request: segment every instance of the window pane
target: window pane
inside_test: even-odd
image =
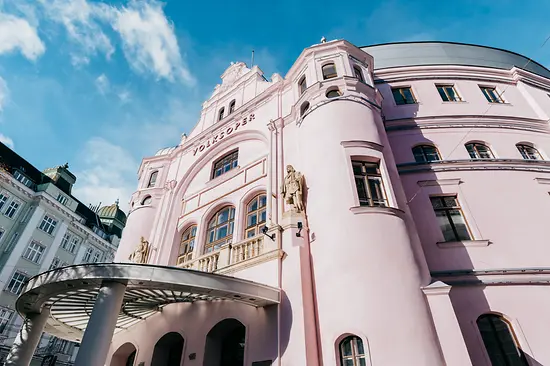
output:
[[[474,159],[478,158],[478,157],[475,150],[474,149],[474,145],[472,144],[468,144],[467,143],[466,148],[469,154],[470,158]]]
[[[449,213],[451,217],[451,219],[454,224],[455,228],[457,232],[458,240],[470,240],[470,236],[467,227],[466,223],[462,215],[461,211],[457,210],[450,210]]]
[[[410,88],[405,88],[401,90],[403,94],[407,104],[411,104],[415,103],[414,96],[413,98],[412,92]]]
[[[392,89],[392,93],[395,101],[397,105],[407,104],[403,96],[400,91],[400,89]]]
[[[214,241],[214,239],[215,231],[213,230],[209,232],[209,237],[208,242],[210,243]]]
[[[456,197],[450,196],[446,196],[442,198],[445,206],[448,207],[457,207],[458,205],[456,199]]]
[[[264,210],[260,211],[260,218],[259,222],[262,223],[266,221],[266,212],[267,211]]]
[[[460,98],[458,98],[453,86],[444,87],[450,101],[456,101]]]
[[[258,199],[256,199],[258,198],[254,199],[254,201],[250,203],[248,208],[248,212],[250,212],[254,211],[258,209]]]
[[[228,227],[229,226],[225,225],[216,230],[216,240],[222,239],[228,235]]]
[[[451,225],[445,211],[436,211],[435,214],[440,227],[444,237],[444,240],[449,242],[452,241],[456,241],[455,235]]]
[[[356,354],[359,355],[363,355],[365,354],[363,346],[363,343],[361,339],[357,337],[356,339],[355,337],[356,342],[357,350]]]
[[[478,154],[480,158],[493,158],[491,150],[486,146],[484,145],[476,145],[476,147]]]
[[[352,346],[351,342],[352,338],[351,337],[347,337],[341,344],[341,350],[342,356],[351,356],[352,354]]]
[[[221,224],[228,221],[229,217],[229,208],[227,208],[225,209],[219,213],[218,218],[218,224]]]
[[[358,357],[358,365],[361,366],[366,366],[366,361],[364,357],[360,357],[359,359]]]
[[[360,178],[355,178],[355,179],[357,190],[358,195],[360,203],[367,202],[368,200],[368,196],[366,188],[364,181],[364,179]]]
[[[382,181],[380,177],[372,177],[372,176],[368,178],[368,179],[371,196],[372,201],[375,206],[379,205],[383,206],[385,202],[385,199],[383,195]]]
[[[363,173],[362,168],[362,164],[358,163],[353,163],[352,166],[353,166],[353,170],[355,175],[362,175]]]
[[[443,87],[439,86],[438,85],[437,89],[443,101],[449,101],[448,97],[447,96]]]
[[[344,366],[355,366],[354,364],[354,360],[352,359],[345,359],[344,362]]]
[[[255,213],[250,215],[247,218],[247,227],[255,226],[257,223],[257,216]]]
[[[259,199],[259,206],[260,208],[266,206],[266,195],[261,195]]]
[[[422,147],[417,147],[413,148],[413,154],[416,162],[426,162],[427,160],[422,149]]]
[[[255,229],[250,229],[252,230],[247,231],[247,233],[246,237],[249,238],[254,237],[255,235]]]

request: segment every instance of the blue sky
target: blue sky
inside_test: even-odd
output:
[[[268,78],[275,72],[285,74],[302,49],[318,42],[322,35],[329,39],[346,39],[358,45],[398,41],[439,40],[472,43],[508,49],[533,58],[546,66],[550,66],[550,41],[545,47],[541,46],[550,33],[547,16],[550,12],[550,2],[546,0],[528,0],[519,4],[517,0],[456,0],[452,2],[396,0],[339,3],[332,1],[311,1],[244,2],[168,0],[162,3],[152,0],[133,1],[49,0],[0,0],[0,138],[40,169],[68,162],[77,179],[74,194],[85,203],[112,202],[119,196],[123,209],[136,186],[136,172],[142,157],[151,155],[161,147],[177,145],[182,133],[190,131],[199,116],[201,104],[211,93],[221,74],[231,61],[250,61],[251,50],[255,49],[255,60]]]

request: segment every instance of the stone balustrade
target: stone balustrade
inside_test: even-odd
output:
[[[193,260],[183,261],[176,265],[181,268],[197,270],[207,272],[215,272],[229,266],[251,260],[269,251],[277,249],[275,243],[267,243],[269,247],[267,249],[264,240],[264,236],[257,236],[252,238],[247,239],[235,244],[227,244],[218,250],[205,254]]]

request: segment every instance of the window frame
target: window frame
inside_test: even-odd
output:
[[[239,159],[239,149],[235,149],[223,155],[212,163],[211,179],[217,178],[239,167],[238,163]],[[229,169],[223,171],[226,164],[222,164],[219,168],[217,165],[222,163],[225,160],[232,157],[235,154],[235,159],[230,159]],[[216,171],[221,168],[220,174],[216,175]]]
[[[94,251],[94,248],[92,247],[88,247],[85,252],[83,257],[82,260],[83,263],[90,263],[90,259]]]
[[[367,354],[364,343],[362,339],[356,335],[348,335],[341,340],[338,345],[339,360],[341,366],[346,366],[345,361],[352,360],[354,366],[361,366],[360,360],[363,359],[366,366],[367,364]],[[344,345],[348,340],[351,344],[352,355],[344,355]],[[363,353],[360,354],[358,344],[360,343]]]
[[[363,74],[362,69],[359,65],[355,64],[353,65],[353,69],[355,76],[360,82],[365,83],[365,79]]]
[[[15,312],[14,310],[4,307],[0,307],[0,334],[5,334],[9,327],[9,325],[12,319],[12,317]]]
[[[228,243],[231,243],[233,239],[235,226],[235,214],[236,210],[234,205],[226,205],[217,210],[216,212],[208,221],[206,229],[206,236],[202,253],[205,254],[215,252]],[[229,209],[228,220],[217,224],[219,216],[227,209]],[[227,225],[227,233],[224,237],[216,239],[218,230]],[[213,240],[210,242],[211,232],[213,235]]]
[[[471,159],[477,159],[475,160],[484,159],[494,159],[494,155],[491,148],[486,144],[481,142],[469,142],[464,145]],[[486,148],[488,153],[491,156],[487,157],[481,157],[481,155],[478,149],[480,147]],[[471,151],[470,149],[469,147],[471,147]]]
[[[143,206],[147,206],[152,204],[152,196],[150,195],[148,195],[144,197],[141,201],[141,205]]]
[[[183,231],[180,239],[177,262],[177,266],[178,265],[188,261],[192,260],[193,254],[195,248],[197,237],[197,232],[198,226],[195,224],[191,224]],[[182,247],[186,248],[182,251]],[[186,238],[186,233],[188,235]]]
[[[326,63],[321,66],[321,70],[323,78],[323,80],[328,80],[339,77],[338,76],[338,72],[336,67],[335,62],[331,61]],[[331,66],[332,66],[335,72],[331,73],[326,72],[326,69]]]
[[[36,240],[31,240],[22,255],[23,258],[36,264],[40,264],[44,254],[46,251],[46,245],[43,244]]]
[[[15,198],[12,198],[12,199],[9,203],[4,211],[4,215],[10,219],[15,219],[19,211],[19,210],[22,206],[22,201],[19,200]],[[13,206],[14,204],[17,205],[15,208]],[[7,212],[10,211],[9,213]]]
[[[50,262],[49,270],[51,270],[61,267],[59,266],[61,262],[60,258],[56,257],[55,256],[52,260],[51,264]]]
[[[524,160],[544,161],[544,159],[542,155],[538,149],[533,145],[526,143],[518,143],[517,142],[516,147],[519,152]],[[533,152],[537,155],[538,155],[538,159],[534,159],[530,157]],[[534,151],[528,152],[526,151],[526,149],[531,149]]]
[[[56,235],[54,233],[59,222],[59,220],[54,216],[47,213],[45,213],[39,225],[38,226],[39,229],[44,232],[51,236],[52,236]],[[46,227],[48,228],[46,231]]]
[[[15,270],[10,278],[10,279],[7,284],[5,290],[10,293],[17,295],[19,295],[30,278],[30,276],[23,272],[19,270]],[[12,287],[11,285],[14,280],[14,277],[17,275],[26,279],[22,281],[21,277],[14,281],[18,282],[16,286],[17,286],[17,291],[12,291]]]
[[[501,357],[505,357],[506,353],[501,337],[498,336],[498,330],[496,329],[494,319],[497,319],[506,326],[508,335],[513,342],[517,353],[518,359],[525,366],[529,365],[525,354],[520,345],[516,334],[510,321],[501,314],[491,313],[483,313],[476,320],[476,326],[482,341],[483,347],[491,363],[493,362],[493,360],[485,342],[484,334],[480,328],[479,322],[485,319],[489,319],[488,323],[491,329],[491,335],[493,339],[499,346],[494,349],[498,349]],[[504,358],[506,364],[508,364],[508,357]]]
[[[229,104],[228,111],[228,115],[230,115],[235,111],[236,101],[234,98]]]
[[[502,93],[499,92],[498,87],[494,86],[478,85],[482,93],[485,97],[488,102],[488,103],[495,104],[506,104],[506,102],[504,98],[503,97]],[[490,91],[492,95],[491,96],[489,92],[487,91]]]
[[[8,191],[1,191],[0,194],[0,212],[4,207],[9,201],[11,196],[11,195],[6,192]]]
[[[448,102],[462,102],[464,101],[458,91],[454,84],[435,84],[437,90],[443,102],[447,103]],[[456,99],[451,99],[450,95],[447,89],[451,89],[454,94],[455,98]],[[447,99],[446,101],[444,98],[444,94]]]
[[[434,195],[429,195],[430,203],[435,216],[441,233],[443,237],[443,243],[457,242],[468,241],[474,240],[474,236],[472,231],[469,225],[463,209],[458,198],[458,194],[438,194]],[[464,222],[464,225],[469,238],[460,238],[456,225],[451,216],[449,212],[454,210],[458,211]],[[451,227],[454,236],[453,240],[447,240],[444,233],[440,222],[439,221],[437,214],[438,211],[445,212],[445,216],[448,222]],[[446,206],[445,198],[454,198],[456,205],[452,206]],[[437,199],[441,200],[443,202],[443,206],[439,208],[435,208],[432,201]]]
[[[391,89],[392,97],[394,102],[396,106],[411,105],[418,104],[418,100],[413,90],[412,86],[409,86],[406,85],[402,86],[392,86]],[[403,93],[404,89],[409,89],[412,98],[412,102],[407,102],[407,99]],[[398,91],[401,96],[404,103],[399,103],[395,96],[395,91]]]
[[[365,207],[390,207],[388,196],[384,182],[384,178],[380,159],[373,161],[369,161],[352,158],[351,163],[352,172],[357,196],[360,206]],[[373,199],[371,181],[378,181],[382,197],[378,197],[376,201]],[[361,199],[360,188],[357,182],[358,178],[361,180],[366,196],[366,200]],[[357,173],[355,169],[356,164],[361,166],[361,172]],[[366,169],[368,165],[370,168],[375,167],[376,172],[370,172]]]
[[[427,163],[438,162],[443,160],[441,155],[436,145],[432,144],[425,143],[421,143],[412,147],[411,150],[412,153],[415,161],[417,163],[423,164]],[[434,150],[437,155],[438,159],[433,160],[429,160],[428,158],[429,154],[426,153],[425,148],[429,148],[427,147],[435,149]],[[423,161],[419,161],[417,158],[417,154],[415,153],[415,149],[420,149],[418,148],[422,149],[422,155],[424,159]]]
[[[153,188],[157,185],[156,184],[158,177],[159,170],[156,170],[150,173],[149,178],[146,189],[147,188]]]
[[[244,223],[245,224],[243,236],[245,240],[250,239],[257,236],[262,234],[262,227],[266,226],[267,218],[267,196],[266,192],[260,192],[250,199],[246,205],[246,209],[244,217],[245,220]],[[253,217],[255,214],[256,218],[256,222],[249,226],[249,217]],[[250,207],[256,202],[256,209],[250,211]],[[264,198],[264,202],[263,206],[260,206],[262,195]],[[264,217],[263,221],[258,221],[261,220],[262,212],[263,212]],[[247,236],[252,232],[254,234],[251,236]]]
[[[342,92],[338,89],[340,88],[329,88],[325,94],[325,97],[329,99],[332,99],[337,98],[342,96]],[[330,96],[328,95],[332,93],[336,93],[336,95]]]
[[[298,88],[299,94],[300,96],[304,94],[307,89],[307,80],[306,75],[304,75],[299,79],[298,84]]]
[[[221,107],[219,111],[218,112],[218,117],[217,121],[221,121],[224,117],[225,119],[225,107]]]

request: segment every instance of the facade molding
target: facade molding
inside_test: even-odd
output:
[[[415,163],[417,162],[397,164],[399,174],[407,174],[424,172],[429,171],[433,172],[454,171],[479,170],[486,171],[490,170],[499,171],[526,171],[546,173],[550,173],[550,161],[536,160],[512,159],[466,159],[462,160],[447,160],[435,161],[428,163]]]

